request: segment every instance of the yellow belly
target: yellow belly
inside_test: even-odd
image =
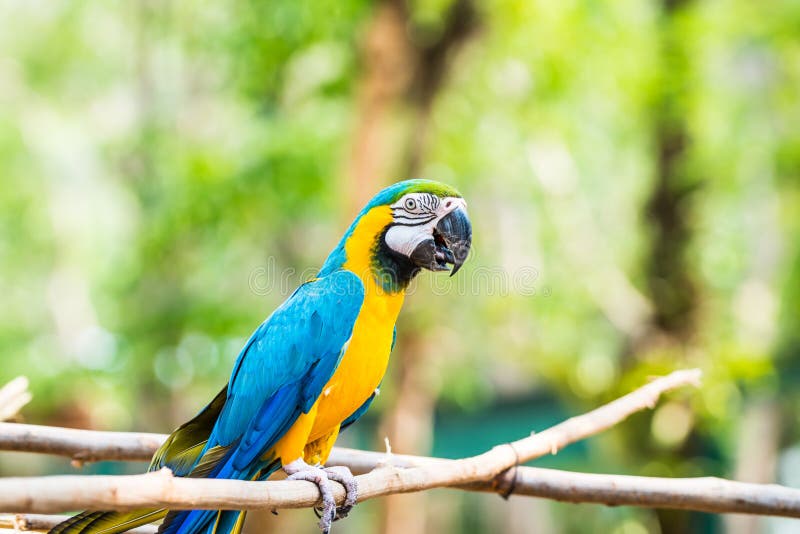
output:
[[[382,380],[387,368],[396,320],[403,301],[403,294],[380,294],[368,291],[360,313],[356,321],[350,342],[334,375],[326,385],[319,399],[316,415],[309,440],[315,440],[332,431],[351,415],[371,396]]]

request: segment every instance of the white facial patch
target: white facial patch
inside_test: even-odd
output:
[[[386,244],[395,251],[406,256],[410,256],[419,244],[432,237],[433,230],[441,218],[459,207],[466,207],[466,203],[462,198],[452,197],[441,199],[434,195],[427,193],[410,193],[402,197],[391,206],[395,223],[387,232],[385,236]]]
[[[385,236],[386,243],[389,247],[403,255],[410,257],[412,253],[419,244],[432,236],[432,230],[438,221],[436,220],[422,226],[407,226],[398,224],[391,227],[387,232]]]

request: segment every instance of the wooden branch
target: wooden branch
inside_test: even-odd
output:
[[[692,510],[705,512],[768,515],[800,518],[800,490],[775,485],[755,484],[728,481],[711,477],[679,479],[580,473],[529,467],[519,467],[515,476],[511,471],[491,483],[479,483],[461,487],[467,490],[497,493],[514,495],[538,497],[573,503],[595,503],[613,506],[627,505],[643,507]],[[12,521],[0,516],[0,529],[6,526],[24,530],[45,530],[64,519],[68,516],[44,516],[33,514],[17,514]],[[271,503],[259,502],[257,508],[272,508]],[[138,534],[151,534],[155,531],[142,527]],[[266,482],[262,483],[234,483],[268,485],[289,483]],[[438,462],[453,462],[453,460],[438,460]],[[275,492],[283,490],[278,486]]]
[[[769,515],[800,518],[800,490],[773,484],[759,484],[738,482],[711,477],[689,478],[667,478],[577,473],[548,469],[526,467],[518,469],[516,483],[512,478],[505,483],[514,484],[513,494],[541,497],[567,502],[577,503],[581,502],[611,505],[629,505],[643,507],[693,510],[706,512]]]
[[[634,413],[654,407],[661,395],[669,391],[688,385],[699,387],[702,374],[699,369],[679,370],[663,377],[658,378],[626,395],[587,413],[569,419],[538,434],[504,445],[496,446],[493,450],[504,448],[510,449],[515,457],[515,462],[505,462],[505,468],[549,454],[555,454],[569,444],[584,439],[618,424]]]
[[[0,423],[0,450],[42,453],[67,456],[78,462],[88,462],[106,460],[149,461],[156,450],[167,439],[166,435],[159,434],[98,431],[9,423]]]
[[[474,469],[476,460],[507,450],[516,451],[521,461],[555,451],[576,440],[598,432],[620,421],[633,412],[653,405],[660,393],[700,379],[697,371],[682,371],[657,380],[633,393],[585,415],[573,418],[542,433],[510,444],[498,446],[488,453],[465,460],[451,460],[360,451],[340,448],[335,449],[328,463],[348,466],[356,473],[369,473],[359,476],[360,501],[392,493],[415,491],[445,485],[468,490],[548,498],[562,501],[684,509],[718,513],[742,513],[800,517],[800,491],[775,485],[751,484],[711,478],[675,479],[577,473],[529,467],[513,467],[488,478],[484,475],[489,468]],[[24,511],[51,511],[84,508],[122,509],[149,506],[167,506],[174,509],[194,507],[264,509],[306,507],[317,502],[318,492],[313,485],[302,482],[244,482],[225,480],[180,479],[163,472],[126,477],[51,477],[0,479],[0,508]],[[54,452],[80,458],[120,458],[145,460],[165,437],[157,434],[121,434],[13,425],[1,425],[0,436],[10,427],[25,430],[14,434],[14,439],[2,438],[2,444],[13,445],[13,450],[23,450],[21,435],[30,437],[37,452]],[[45,529],[62,520],[64,516],[19,515],[0,517],[0,528],[8,526],[21,530]],[[443,481],[425,475],[432,472],[455,470],[462,474]],[[343,490],[336,485],[333,492],[338,500],[343,499]],[[142,527],[137,534],[153,534],[153,527]],[[495,458],[494,466],[502,464],[502,459]]]
[[[32,395],[28,390],[29,383],[27,377],[21,376],[14,379],[5,385],[0,390],[0,422],[14,418],[22,407],[26,405],[32,399]]]
[[[107,460],[149,461],[156,450],[168,436],[162,434],[95,431],[0,422],[0,450],[53,454],[65,456],[83,462]],[[584,415],[574,417],[541,433],[511,444],[498,446],[502,448],[512,446],[519,455],[519,464],[543,455],[556,452],[567,444],[604,430],[620,422],[633,413],[654,406],[661,394],[685,385],[698,385],[702,373],[697,369],[676,371],[667,376],[659,378],[627,395]],[[364,460],[354,457],[353,450],[346,450],[348,454],[340,455],[334,447],[330,463],[337,465],[349,465],[355,472],[357,463]],[[370,456],[381,453],[360,453]],[[343,463],[344,458],[355,464]]]
[[[666,478],[583,473],[523,466],[502,472],[491,480],[455,486],[464,490],[497,493],[503,496],[513,495],[538,497],[573,503],[597,503],[612,506],[627,505],[657,508],[683,509],[716,513],[738,513],[800,517],[800,490],[772,484],[755,484],[732,481],[711,477],[689,478]],[[331,455],[331,464],[349,466],[354,473],[368,472],[386,463],[388,457],[383,453],[340,448]],[[408,455],[391,455],[391,462],[394,467],[411,467],[417,465],[437,465],[459,461]]]
[[[0,479],[0,509],[45,513],[72,510],[77,508],[122,510],[146,507],[165,507],[173,509],[207,508],[216,509],[266,509],[308,507],[315,504],[319,496],[317,488],[311,483],[296,481],[253,482],[176,478],[167,469],[154,473],[121,477],[93,476],[37,477]],[[568,444],[599,432],[623,420],[633,413],[653,406],[662,393],[687,384],[696,384],[701,376],[698,370],[676,372],[656,380],[623,397],[584,415],[574,417],[541,433],[507,444],[499,445],[480,455],[460,460],[422,462],[406,456],[405,461],[417,461],[414,466],[405,469],[392,465],[396,457],[389,456],[385,465],[358,477],[359,501],[390,494],[475,483],[490,484],[505,471],[518,464],[549,453],[554,453]],[[336,485],[333,492],[339,503],[344,497],[344,489]]]

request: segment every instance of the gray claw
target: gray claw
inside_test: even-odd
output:
[[[357,502],[358,494],[358,487],[357,482],[350,469],[344,466],[327,467],[323,469],[327,475],[328,479],[338,482],[346,489],[346,496],[343,506],[336,508],[336,516],[334,520],[345,518],[349,513]]]
[[[327,472],[322,468],[306,464],[301,460],[301,465],[294,462],[283,467],[288,475],[287,480],[302,480],[314,483],[318,488],[320,492],[322,503],[320,514],[319,528],[322,530],[323,534],[329,534],[332,522],[336,519],[337,512],[336,508],[336,504],[329,486],[329,478]]]

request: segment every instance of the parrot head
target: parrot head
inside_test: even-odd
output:
[[[416,179],[397,183],[379,192],[358,215],[337,249],[332,253],[323,269],[334,267],[337,263],[358,273],[366,271],[387,291],[403,290],[420,270],[458,272],[470,252],[472,234],[470,221],[466,211],[466,202],[455,188],[435,181]]]
[[[397,256],[404,257],[419,269],[427,269],[433,271],[450,271],[449,265],[452,265],[451,277],[460,269],[467,257],[471,244],[471,224],[466,212],[466,202],[455,189],[436,182],[421,180],[410,180],[396,185],[402,186],[392,197],[389,206],[392,213],[392,221],[384,228],[378,248]]]

